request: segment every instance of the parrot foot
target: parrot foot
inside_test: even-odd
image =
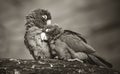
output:
[[[82,63],[83,63],[83,61],[77,58],[73,59],[68,59],[68,61],[78,61]]]
[[[45,64],[45,62],[39,61],[37,62],[40,64]]]

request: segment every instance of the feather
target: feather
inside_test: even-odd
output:
[[[82,39],[85,43],[87,43],[86,39],[80,34],[72,31],[70,30],[64,30],[65,35],[66,34],[70,34],[75,35]]]
[[[33,27],[29,28],[27,31],[26,29],[26,33],[24,37],[26,39],[24,41],[26,46],[29,50],[31,55],[32,55],[35,60],[39,60],[41,58],[50,58],[51,56],[49,51],[49,47],[47,43],[47,42],[41,40],[40,34],[42,33],[41,29]]]
[[[95,51],[96,50],[89,45],[84,42],[83,41],[83,40],[76,35],[69,34],[67,35],[63,35],[60,37],[63,42],[64,42],[72,49],[76,52],[81,52],[90,53],[94,53]]]
[[[95,54],[88,54],[89,60],[90,58],[92,62],[97,65],[107,67],[112,68],[112,64],[111,64],[99,56]]]

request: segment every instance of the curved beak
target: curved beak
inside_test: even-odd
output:
[[[51,20],[47,20],[47,25],[51,25]]]

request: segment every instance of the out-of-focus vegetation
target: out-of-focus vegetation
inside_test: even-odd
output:
[[[28,58],[28,59],[32,58],[24,45],[23,38],[24,40],[25,25],[24,27],[25,21],[25,16],[31,11],[37,8],[44,8],[49,10],[52,14],[53,19],[53,23],[57,23],[62,27],[65,29],[69,29],[80,33],[84,35],[87,39],[89,44],[93,46],[97,51],[99,55],[103,57],[112,63],[116,67],[114,68],[120,69],[120,54],[119,56],[120,50],[120,9],[119,11],[120,5],[120,1],[118,0],[58,0],[60,1],[56,0],[0,0],[0,57],[22,58]]]

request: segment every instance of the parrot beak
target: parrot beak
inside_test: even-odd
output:
[[[50,25],[51,24],[51,20],[47,20],[47,25]]]
[[[49,32],[50,30],[51,29],[46,29],[46,32]]]
[[[45,32],[43,32],[40,34],[41,38],[42,41],[47,40],[48,40],[48,39]]]

